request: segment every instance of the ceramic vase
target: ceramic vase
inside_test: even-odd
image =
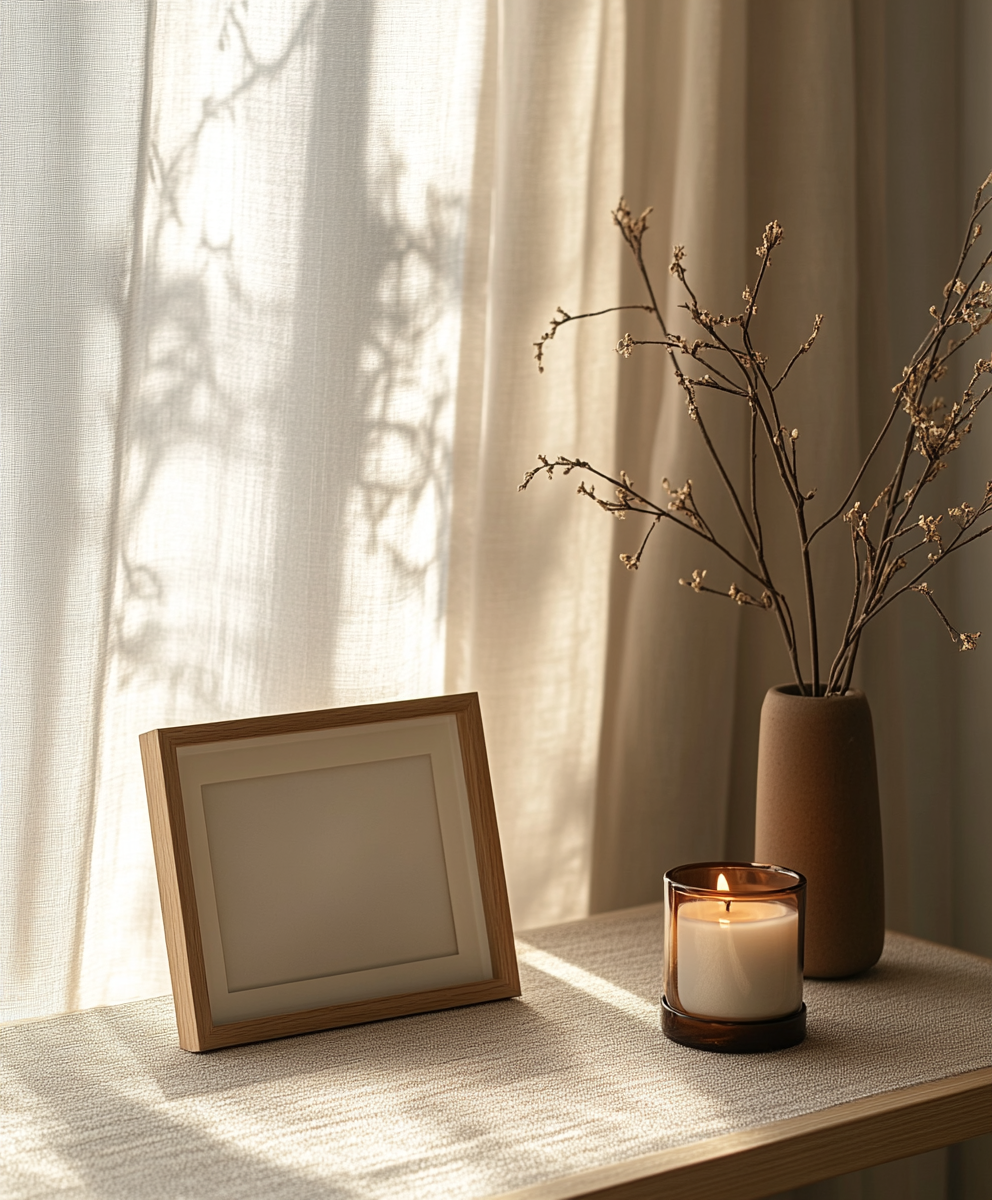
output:
[[[797,870],[807,878],[805,975],[816,978],[841,978],[865,971],[879,959],[884,942],[884,890],[881,828],[872,719],[866,696],[855,689],[830,697],[802,696],[795,684],[769,689],[761,711],[757,781],[755,861]]]

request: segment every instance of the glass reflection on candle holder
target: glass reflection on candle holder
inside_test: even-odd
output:
[[[797,1044],[805,1038],[806,1010],[802,997],[803,951],[806,880],[800,873],[782,867],[745,863],[698,863],[675,868],[666,874],[665,961],[662,1030],[673,1041],[698,1048],[726,1052],[758,1052],[780,1049]]]

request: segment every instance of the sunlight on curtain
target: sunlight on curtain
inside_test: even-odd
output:
[[[161,950],[148,931],[157,922],[133,738],[143,727],[432,693],[441,689],[448,480],[458,339],[462,214],[470,177],[484,10],[469,4],[457,20],[444,21],[431,4],[293,4],[160,4],[156,28],[142,262],[131,331],[132,377],[126,398],[118,555],[98,812],[80,1004],[146,992]]]
[[[40,165],[29,136],[11,161],[30,238],[17,254],[5,301],[14,351],[9,369],[28,510],[21,509],[22,561],[23,609],[11,667],[37,690],[12,697],[17,761],[31,763],[20,802],[15,774],[5,769],[7,817],[19,831],[20,881],[10,900],[23,958],[5,978],[31,977],[8,997],[14,1017],[168,991],[136,736],[154,726],[426,694],[444,690],[444,614],[454,399],[459,360],[462,259],[486,18],[482,1],[446,14],[429,2],[161,0],[146,55],[144,16],[135,5],[30,5],[17,16],[8,91],[22,90],[22,116],[39,124]],[[118,285],[111,304],[92,296],[105,275]],[[130,271],[131,218],[138,247]]]
[[[0,691],[2,795],[0,802],[0,993],[5,1014],[16,1017],[60,1010],[77,1003],[80,943],[93,834],[94,782],[107,621],[108,577],[115,485],[115,429],[141,112],[145,25],[144,7],[125,0],[96,5],[44,0],[5,8],[0,43],[0,224],[3,230],[3,268],[0,274],[2,470],[0,477],[4,579],[1,591],[3,687]]]
[[[461,328],[463,244],[473,169],[486,5],[443,6],[379,4],[371,24],[369,98],[365,137],[366,219],[379,261],[370,280],[371,309],[361,339],[358,386],[366,401],[355,436],[361,448],[338,553],[352,566],[345,579],[334,633],[336,694],[345,702],[444,691],[445,586],[451,493],[451,460]],[[369,597],[380,597],[376,621],[369,621]]]
[[[311,122],[312,28],[302,4],[272,11],[215,5],[162,4],[156,19],[147,138],[148,177],[138,198],[141,246],[132,287],[120,431],[120,479],[113,568],[115,572],[98,785],[97,815],[79,1005],[139,992],[156,970],[160,989],[168,988],[156,927],[157,919],[134,739],[141,728],[259,711],[264,677],[256,632],[270,622],[280,495],[280,432],[271,419],[292,351],[293,310],[305,166],[298,142]]]

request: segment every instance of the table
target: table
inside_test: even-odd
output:
[[[803,1045],[773,1054],[724,1057],[668,1043],[658,1031],[661,942],[661,907],[650,906],[518,935],[522,998],[197,1055],[179,1050],[170,998],[165,997],[10,1026],[3,1030],[0,1194],[18,1200],[58,1196],[136,1200],[344,1200],[435,1197],[552,1200],[581,1196],[624,1198],[692,1196],[694,1200],[745,1200],[992,1131],[992,961],[893,933],[877,968],[855,981],[806,983],[810,1035]]]

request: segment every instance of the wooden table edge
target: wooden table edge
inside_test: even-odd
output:
[[[927,1151],[992,1131],[992,1066],[870,1096],[814,1112],[577,1173],[495,1196],[489,1200],[575,1200],[591,1196],[601,1200],[662,1200],[690,1195],[695,1200],[758,1200],[784,1190]]]

